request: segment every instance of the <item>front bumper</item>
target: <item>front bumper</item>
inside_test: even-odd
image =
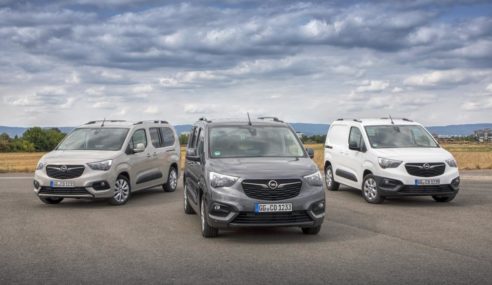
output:
[[[206,200],[208,213],[207,218],[209,224],[214,227],[219,228],[246,227],[314,227],[322,224],[325,216],[325,194],[322,187],[305,186],[296,197],[279,201],[272,201],[260,200],[248,197],[245,193],[240,190],[231,188],[213,188]],[[271,204],[278,203],[292,203],[292,212],[264,213],[255,213],[257,203]],[[320,203],[324,204],[322,210],[318,207]]]
[[[92,199],[103,198],[111,198],[113,195],[116,178],[111,172],[86,170],[80,177],[65,180],[61,180],[49,177],[44,170],[36,170],[34,177],[34,193],[40,197],[53,197],[76,198],[88,198]],[[52,183],[55,181],[69,181],[73,183],[73,187],[54,187]]]
[[[380,195],[387,197],[396,196],[431,196],[435,195],[442,196],[455,196],[459,191],[459,186],[460,180],[459,176],[450,181],[449,184],[429,185],[406,184],[399,180],[380,176],[375,176],[376,181]]]

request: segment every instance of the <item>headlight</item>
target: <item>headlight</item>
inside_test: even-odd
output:
[[[453,159],[447,159],[446,162],[450,167],[457,167],[457,162]]]
[[[43,162],[39,162],[36,168],[36,170],[42,170],[46,164]]]
[[[112,160],[103,160],[105,161],[101,161],[89,163],[86,164],[92,169],[95,170],[99,170],[106,171],[110,169],[112,164]]]
[[[224,187],[229,187],[233,185],[238,179],[238,177],[230,176],[217,173],[213,172],[209,172],[211,173],[209,174],[211,186],[215,188]]]
[[[320,172],[318,171],[310,175],[308,175],[303,177],[309,185],[314,186],[322,186],[323,184],[322,178]]]
[[[390,159],[384,158],[379,157],[381,158],[378,158],[379,165],[384,169],[389,168],[395,168],[399,166],[402,162],[402,161]]]

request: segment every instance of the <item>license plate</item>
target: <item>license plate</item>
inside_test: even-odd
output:
[[[415,181],[415,185],[417,186],[422,185],[439,185],[440,183],[440,179],[416,179]]]
[[[281,203],[267,204],[263,204],[257,203],[255,206],[255,211],[256,213],[273,212],[292,212],[292,203]]]
[[[73,181],[50,181],[50,187],[54,188],[57,187],[66,188],[75,187],[75,182]]]

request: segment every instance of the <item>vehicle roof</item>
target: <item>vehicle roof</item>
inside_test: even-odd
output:
[[[146,126],[150,125],[153,126],[163,125],[172,127],[167,121],[159,120],[153,120],[145,121],[133,122],[121,120],[105,120],[104,123],[104,127],[113,127],[130,128],[134,126],[142,125]],[[91,121],[76,128],[88,128],[101,127],[103,120],[99,120],[97,121]]]
[[[392,120],[389,118],[365,118],[361,119],[339,119],[333,122],[333,125],[337,124],[344,125],[359,125],[364,126],[387,125],[392,125]],[[420,123],[404,118],[393,118],[393,121],[395,125],[421,125]]]

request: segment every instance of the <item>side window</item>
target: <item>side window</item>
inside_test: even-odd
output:
[[[162,147],[162,145],[160,135],[159,128],[150,128],[149,131],[151,139],[152,145],[156,148]]]
[[[175,138],[174,133],[172,129],[168,127],[163,127],[159,130],[161,130],[161,136],[162,142],[164,147],[173,146],[175,142]]]
[[[188,147],[191,148],[196,148],[197,144],[198,137],[199,135],[200,129],[199,127],[195,127],[193,130],[193,132],[189,140],[189,144]]]
[[[129,144],[130,148],[133,149],[135,148],[137,144],[142,143],[143,143],[146,148],[147,146],[147,139],[145,129],[140,129],[136,131],[133,134]]]
[[[362,147],[364,143],[363,140],[361,132],[358,127],[351,127],[349,137],[349,146],[352,146],[358,148]]]
[[[199,156],[203,158],[204,156],[204,136],[202,132],[200,132],[199,141],[198,139],[197,153]]]
[[[194,137],[195,127],[193,127],[190,132],[188,139],[187,147],[190,148],[192,147],[192,145]]]

